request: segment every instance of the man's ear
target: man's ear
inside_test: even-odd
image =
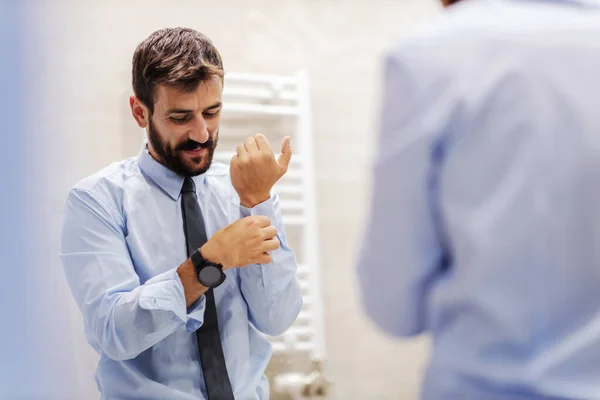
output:
[[[140,128],[146,128],[149,122],[150,114],[148,109],[135,95],[131,95],[129,99],[130,106],[133,117],[137,123]]]

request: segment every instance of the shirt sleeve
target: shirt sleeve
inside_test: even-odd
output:
[[[88,340],[99,347],[112,360],[125,360],[134,358],[185,325],[189,333],[201,327],[204,313],[204,296],[187,310],[183,286],[178,276],[176,267],[150,279],[141,286],[126,244],[124,222],[119,212],[88,190],[72,190],[68,197],[62,235],[60,255],[69,285],[84,319]]]
[[[380,329],[392,336],[409,336],[418,334],[425,330],[427,325],[426,304],[431,283],[440,273],[445,255],[436,223],[435,210],[437,180],[436,151],[437,116],[433,108],[432,99],[425,97],[411,69],[397,58],[388,56],[385,67],[385,85],[379,139],[379,147],[372,172],[372,195],[357,268],[359,292],[365,312]]]
[[[269,199],[251,209],[240,205],[240,214],[241,218],[253,215],[261,215],[269,218],[278,231],[277,236],[280,242],[280,248],[270,253],[272,257],[272,263],[265,265],[252,265],[241,268],[239,274],[242,291],[245,300],[248,305],[251,322],[263,333],[273,336],[281,335],[294,323],[302,307],[302,300],[301,289],[296,276],[297,266],[294,253],[288,244],[279,207],[279,197],[274,193]]]

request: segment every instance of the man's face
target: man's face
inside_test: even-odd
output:
[[[182,176],[196,176],[207,171],[211,163],[218,140],[218,132],[222,102],[222,83],[219,77],[215,77],[200,83],[194,92],[186,93],[180,88],[164,85],[158,85],[156,89],[154,112],[150,117],[148,123],[148,140],[150,154],[165,166]]]

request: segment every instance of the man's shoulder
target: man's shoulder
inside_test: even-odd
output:
[[[436,17],[418,26],[408,35],[403,36],[394,41],[387,49],[386,54],[388,58],[405,58],[407,62],[412,58],[419,60],[430,58],[436,59],[441,54],[449,62],[458,60],[455,52],[481,42],[481,33],[485,31],[492,31],[503,26],[498,21],[499,15],[494,16],[493,10],[496,5],[490,5],[485,2],[465,2],[464,4],[460,3],[443,12],[439,13]]]
[[[96,197],[107,198],[113,197],[114,194],[123,191],[124,187],[129,180],[140,175],[140,169],[135,157],[131,157],[121,161],[113,162],[96,172],[81,179],[72,187],[71,192],[86,192]]]
[[[474,60],[484,64],[488,63],[489,59],[524,50],[528,51],[554,44],[547,39],[553,35],[564,40],[565,36],[582,34],[591,35],[595,32],[600,32],[600,7],[596,7],[593,12],[582,13],[573,5],[566,4],[560,7],[550,1],[544,2],[514,1],[471,1],[463,0],[417,28],[409,35],[398,39],[387,50],[388,57],[403,58],[409,62],[413,59],[429,61],[445,60],[445,66],[456,64],[461,65],[470,65]]]
[[[498,65],[506,67],[502,73],[523,73],[531,61],[531,49],[538,48],[539,34],[532,34],[528,30],[534,29],[531,13],[528,9],[523,10],[516,1],[465,1],[457,4],[439,15],[436,19],[421,26],[410,35],[396,40],[386,51],[384,57],[385,68],[404,83],[418,89],[421,96],[429,101],[429,95],[436,96],[446,88],[454,95],[467,90],[477,90],[484,85],[482,81],[489,78],[489,68]],[[547,23],[538,21],[535,25],[535,30],[542,31],[546,29]]]

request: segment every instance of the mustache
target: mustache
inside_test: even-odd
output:
[[[199,148],[212,148],[214,145],[214,140],[210,137],[206,142],[202,143],[189,139],[186,141],[180,144],[176,147],[176,150],[195,150]]]

